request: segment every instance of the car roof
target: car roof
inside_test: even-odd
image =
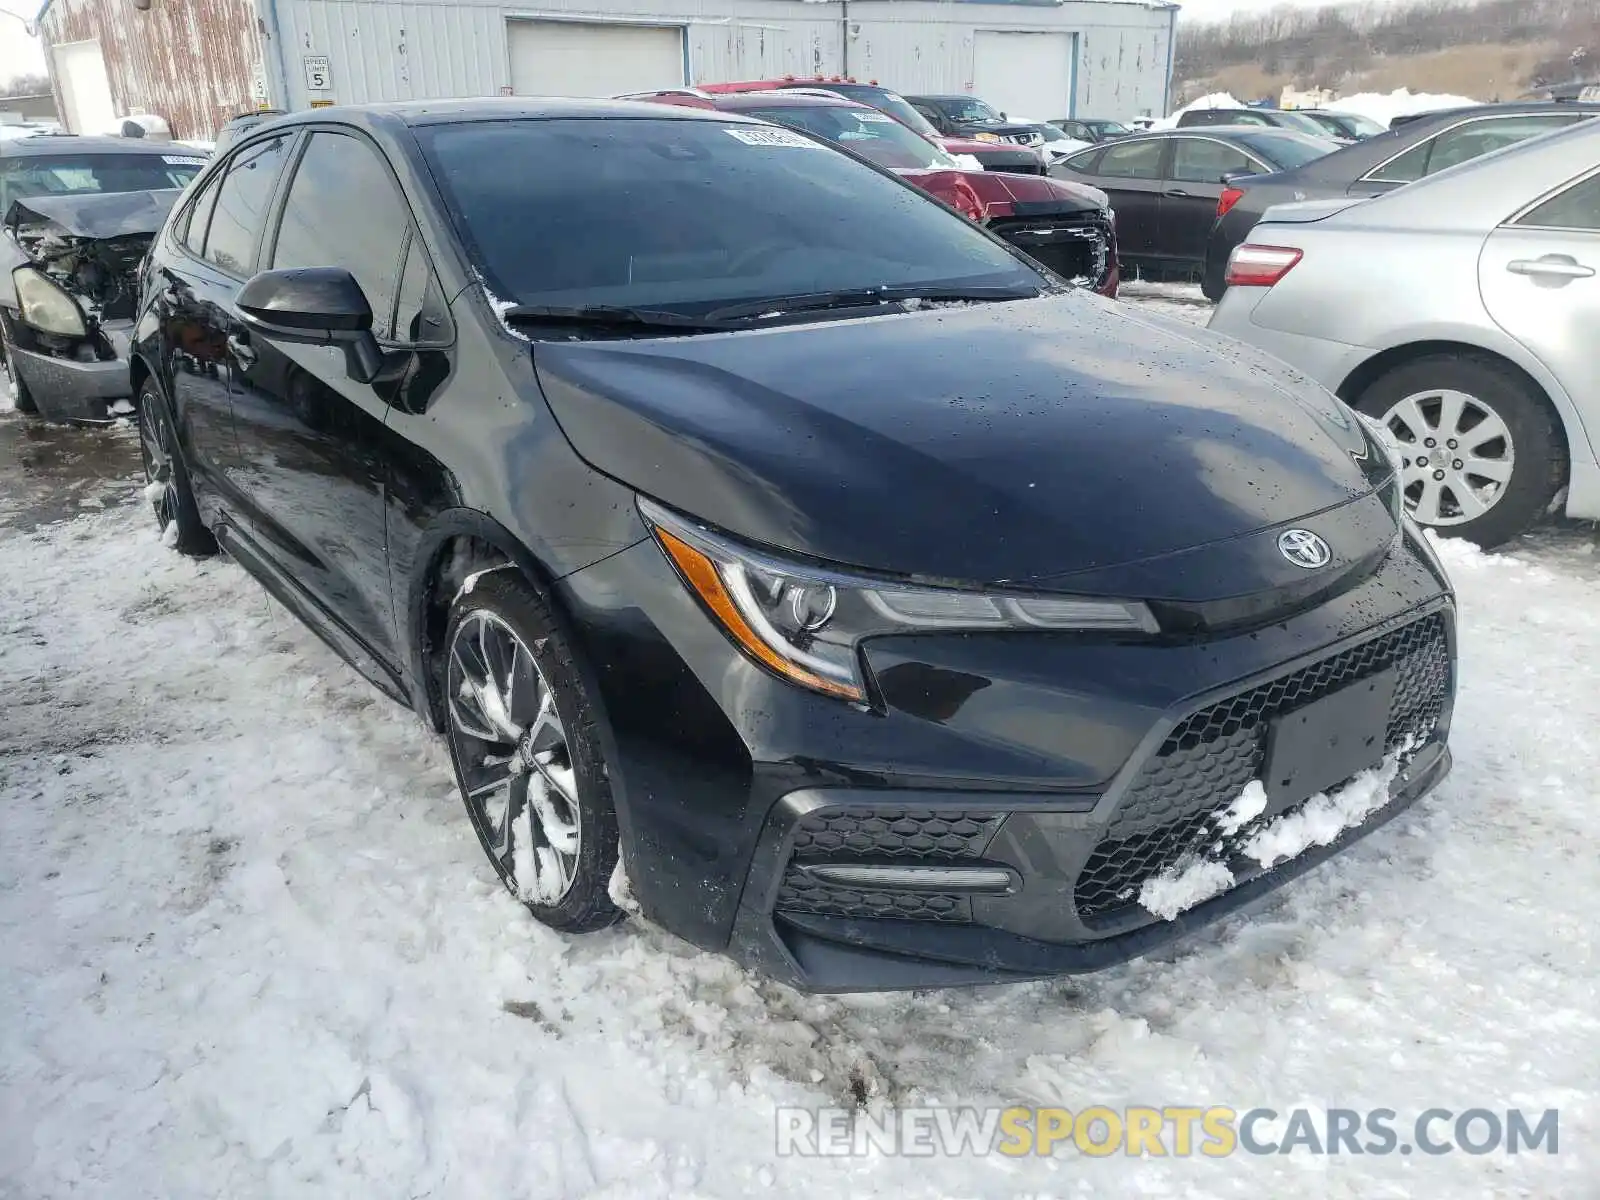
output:
[[[768,91],[729,93],[713,97],[717,108],[728,111],[744,111],[749,109],[782,107],[793,108],[846,108],[858,110],[875,111],[868,106],[842,96],[818,96],[786,89]]]
[[[938,101],[961,101],[978,99],[970,95],[962,94],[935,94],[919,93],[914,96],[908,94],[906,98],[911,99]]]
[[[573,119],[732,120],[716,111],[695,107],[668,105],[645,101],[551,97],[500,97],[394,102],[324,107],[274,117],[270,124],[276,133],[301,125],[334,122],[371,128],[396,122],[415,127],[443,124],[518,120]]]
[[[158,155],[198,155],[202,152],[193,147],[173,142],[153,142],[143,139],[105,136],[82,136],[66,134],[35,134],[24,137],[0,140],[0,157],[26,157],[89,153],[124,153]]]

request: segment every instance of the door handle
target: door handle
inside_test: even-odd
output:
[[[237,334],[229,334],[226,340],[230,352],[237,361],[247,370],[253,366],[259,358],[259,354],[250,344]]]
[[[1582,264],[1566,255],[1552,255],[1533,260],[1514,260],[1509,262],[1506,269],[1512,273],[1525,276],[1572,279],[1593,277],[1596,273],[1595,269]]]
[[[1168,197],[1177,198],[1187,198],[1191,195],[1186,190],[1178,188],[1165,190],[1164,195]]]

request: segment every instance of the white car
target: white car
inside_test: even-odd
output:
[[[1600,376],[1596,354],[1600,305],[1600,120],[1588,120],[1456,166],[1375,198],[1319,200],[1271,207],[1229,259],[1226,291],[1209,326],[1265,350],[1299,368],[1388,429],[1399,445],[1405,504],[1419,523],[1492,547],[1521,533],[1565,496],[1564,512],[1571,518],[1600,519]]]
[[[1042,153],[1048,166],[1054,166],[1072,154],[1089,147],[1092,143],[1068,137],[1048,122],[1025,116],[1017,116],[1009,119],[1017,123],[1037,125],[1041,130],[1049,131],[1044,141],[1034,147]]]

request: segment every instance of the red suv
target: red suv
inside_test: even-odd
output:
[[[745,90],[716,92],[711,87],[674,89],[635,95],[628,98],[753,115],[825,140],[892,171],[988,228],[1062,277],[1114,298],[1119,278],[1114,222],[1105,192],[1051,177],[965,169],[942,149],[874,107],[840,97],[799,90]]]

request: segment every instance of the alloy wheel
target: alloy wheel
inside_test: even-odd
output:
[[[1432,526],[1460,525],[1480,517],[1501,500],[1514,472],[1514,443],[1506,422],[1483,401],[1467,393],[1446,388],[1410,394],[1393,405],[1381,418],[1399,443],[1402,456],[1401,481],[1407,508],[1418,522]]]
[[[459,622],[449,649],[447,670],[448,732],[461,773],[461,783],[470,818],[507,885],[523,902],[547,907],[559,903],[573,887],[580,848],[579,798],[570,742],[551,689],[531,650],[503,618],[479,609]]]
[[[160,418],[155,410],[157,399],[147,393],[141,400],[138,417],[141,451],[147,483],[145,494],[150,501],[161,529],[165,532],[177,518],[179,511],[177,485],[168,423]]]

